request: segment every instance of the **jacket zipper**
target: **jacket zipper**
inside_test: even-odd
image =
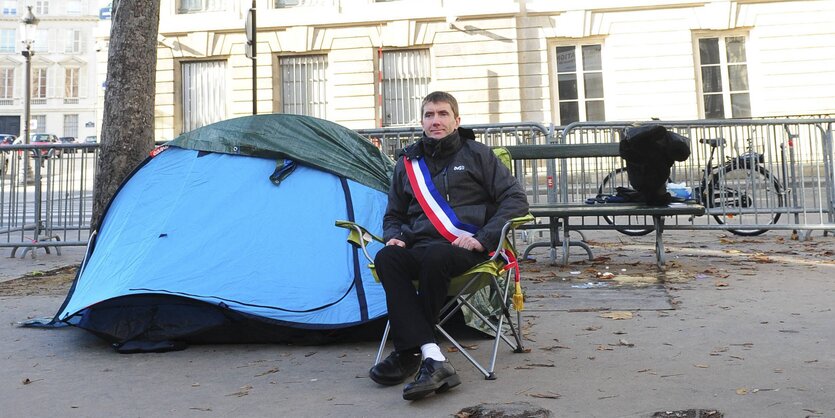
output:
[[[445,167],[443,171],[444,188],[447,202],[450,202],[450,198],[449,191],[447,175],[447,167]]]

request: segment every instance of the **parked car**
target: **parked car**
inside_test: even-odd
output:
[[[98,142],[96,136],[86,136],[84,139],[83,144],[95,144]],[[95,152],[96,148],[88,148],[87,147],[86,152],[90,153]]]
[[[7,134],[0,134],[0,174],[5,174],[10,161],[9,162],[10,151],[3,150],[2,147],[7,146],[14,144],[16,137],[15,135]]]
[[[30,136],[30,144],[37,145],[48,145],[60,143],[60,142],[57,136],[53,134],[36,133]],[[48,159],[50,155],[48,147],[41,150],[41,156]],[[52,153],[53,157],[54,156],[60,159],[62,150],[58,149],[54,149]]]
[[[59,137],[58,139],[60,143],[67,144],[74,144],[78,143],[77,138],[69,136],[64,136],[66,137]],[[64,149],[61,151],[68,153],[74,153],[77,151],[74,149]]]

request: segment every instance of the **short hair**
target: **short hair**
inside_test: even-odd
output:
[[[455,118],[459,117],[459,110],[457,100],[450,94],[446,92],[440,91],[434,91],[426,96],[423,100],[421,106],[421,119],[423,116],[424,108],[427,103],[448,103],[450,106],[452,111]]]

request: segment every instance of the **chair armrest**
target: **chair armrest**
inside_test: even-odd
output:
[[[372,240],[383,243],[383,239],[371,233],[367,229],[360,225],[350,221],[340,220],[336,220],[335,226],[347,229],[349,230],[347,241],[356,246],[361,248],[366,258],[373,264],[373,259],[367,251],[366,247]]]
[[[534,221],[535,217],[530,213],[520,217],[513,218],[507,221],[506,225],[509,224],[509,229],[515,229],[524,224]]]
[[[494,252],[492,259],[497,258],[502,250],[507,249],[512,250],[515,255],[515,250],[511,244],[507,240],[508,233],[514,230],[524,224],[534,221],[535,217],[529,213],[523,216],[510,219],[506,222],[502,229],[501,237],[497,247]]]

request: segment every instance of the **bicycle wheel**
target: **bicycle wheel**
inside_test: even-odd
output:
[[[783,207],[784,199],[783,187],[777,178],[761,165],[757,165],[750,168],[741,165],[736,162],[713,172],[709,180],[710,187],[707,192],[711,195],[709,199],[704,195],[702,200],[706,202],[710,213],[719,224],[759,225],[765,223],[769,225],[776,224],[781,215],[775,208]],[[756,236],[765,233],[768,229],[755,229],[735,228],[728,230],[733,234],[741,236]]]
[[[626,215],[622,216],[604,216],[605,221],[611,225],[622,225],[626,227],[615,229],[619,232],[629,236],[642,236],[651,233],[654,229],[646,227],[646,217],[642,216],[631,216]],[[618,168],[607,175],[603,180],[598,188],[598,195],[617,195],[616,187],[629,187],[628,177],[626,168]]]

